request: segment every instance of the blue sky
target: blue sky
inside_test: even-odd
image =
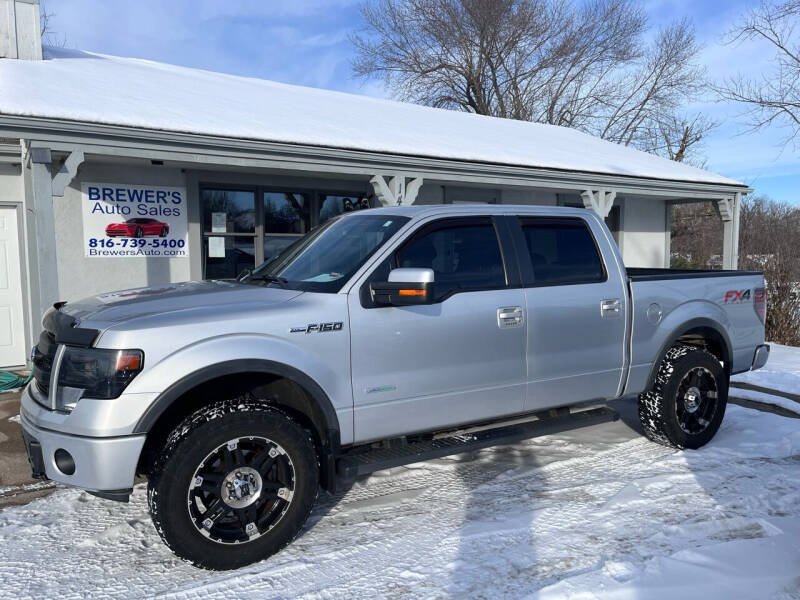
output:
[[[377,96],[389,95],[379,82],[365,82],[351,78],[350,68],[353,50],[347,34],[362,25],[356,0],[43,0],[48,11],[53,13],[52,26],[58,36],[64,36],[68,47],[123,56],[137,57],[223,72]],[[787,133],[777,128],[754,133],[747,130],[741,108],[708,100],[691,106],[721,123],[709,137],[703,149],[708,169],[737,179],[778,200],[800,204],[800,149],[780,144]],[[702,48],[701,60],[714,80],[741,72],[757,75],[764,69],[772,52],[763,45],[722,46],[720,38],[754,1],[736,0],[644,0],[653,29],[683,15],[693,19]]]

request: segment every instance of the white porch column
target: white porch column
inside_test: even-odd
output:
[[[384,175],[374,175],[370,181],[378,199],[384,206],[393,206],[410,205],[414,202],[423,183],[423,177],[417,174],[396,173],[388,176]]]
[[[606,218],[609,214],[614,203],[617,194],[616,190],[604,188],[600,188],[595,190],[584,190],[581,194],[585,208],[593,210],[602,218]]]
[[[55,177],[50,174],[53,160],[51,150],[46,147],[28,147],[28,174],[26,184],[29,188],[26,192],[26,212],[33,213],[28,226],[28,240],[30,304],[32,328],[38,333],[39,323],[43,312],[59,299],[58,265],[56,241],[54,207],[54,197],[64,195],[65,189],[76,175],[78,166],[83,162],[84,156],[83,152],[77,149],[73,150],[60,167]]]
[[[716,211],[723,223],[723,270],[736,269],[738,265],[739,218],[739,213],[741,198],[741,193],[737,192],[733,197],[729,197],[717,200],[714,204]]]

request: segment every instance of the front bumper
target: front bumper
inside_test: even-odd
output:
[[[23,410],[21,420],[26,448],[34,477],[44,478],[93,492],[108,493],[118,493],[132,488],[138,461],[146,436],[141,435],[101,438],[87,437],[57,432],[37,426]],[[72,465],[69,469],[70,458]]]

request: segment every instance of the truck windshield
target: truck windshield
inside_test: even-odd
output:
[[[271,285],[305,291],[336,293],[365,262],[369,258],[407,222],[410,218],[394,215],[372,215],[354,215],[333,219],[288,247],[280,254],[264,263],[239,280],[244,283]]]

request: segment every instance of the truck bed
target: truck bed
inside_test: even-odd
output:
[[[646,268],[635,268],[631,267],[626,269],[628,278],[632,281],[651,281],[681,279],[692,279],[710,277],[729,277],[755,275],[759,276],[764,274],[759,271],[727,270],[697,269]]]

